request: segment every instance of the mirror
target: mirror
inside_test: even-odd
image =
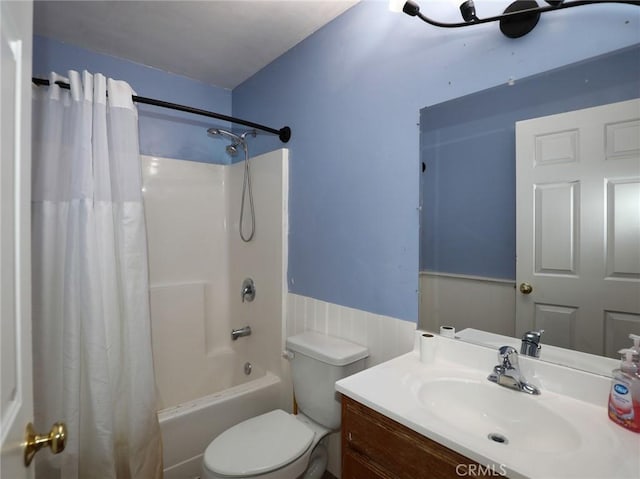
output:
[[[533,293],[527,298],[519,291],[525,281],[516,274],[516,185],[516,122],[625,101],[640,97],[640,46],[634,46],[422,109],[420,123],[421,194],[420,249],[420,307],[419,328],[437,332],[442,325],[454,326],[458,331],[467,328],[518,338],[529,329],[544,329],[541,359],[545,361],[544,346],[551,345],[618,359],[617,349],[631,346],[628,332],[640,333],[640,227],[638,200],[640,196],[639,121],[630,122],[625,137],[633,173],[626,177],[627,213],[632,225],[626,247],[629,254],[625,272],[616,276],[610,283],[626,284],[626,306],[599,314],[584,314],[576,304],[538,303],[535,298],[537,287],[535,282],[546,276],[584,276],[584,272],[535,270],[541,273],[532,275]],[[516,311],[516,304],[524,298],[544,313],[533,320],[529,328]],[[547,210],[552,210],[564,193],[560,189],[541,198],[535,195],[536,209],[551,197]],[[572,221],[576,222],[601,215],[584,206]],[[568,224],[559,217],[549,220],[553,228],[562,230]],[[562,149],[572,144],[554,135],[551,142]],[[548,250],[559,255],[564,245],[549,244]],[[569,195],[572,200],[577,193],[574,188]],[[563,360],[545,358],[559,363]]]

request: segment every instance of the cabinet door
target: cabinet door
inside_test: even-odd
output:
[[[371,478],[400,479],[441,479],[458,478],[462,475],[471,475],[475,478],[497,476],[493,468],[483,467],[466,457],[353,400],[343,395],[342,438],[343,464],[343,479],[367,479]]]

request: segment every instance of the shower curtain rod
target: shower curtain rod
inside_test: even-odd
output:
[[[185,112],[217,119],[246,126],[252,128],[278,135],[279,139],[284,143],[288,142],[291,136],[291,130],[287,125],[278,130],[256,123],[221,114],[209,111],[146,97],[131,95],[134,102],[156,106]],[[50,86],[50,80],[32,77],[32,82],[37,85],[41,85]],[[64,89],[70,89],[70,84],[60,81],[54,83]]]

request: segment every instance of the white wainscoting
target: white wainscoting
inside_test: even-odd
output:
[[[458,330],[466,328],[473,328],[513,337],[515,333],[515,282],[511,280],[504,280],[480,277],[427,272],[422,271],[420,275],[419,283],[420,291],[420,303],[419,307],[420,325],[422,329],[438,332],[441,325],[452,325]]]
[[[298,334],[306,330],[310,330],[337,337],[368,347],[369,353],[366,363],[366,367],[370,367],[410,351],[413,347],[416,325],[415,323],[347,307],[288,292],[287,315],[287,336]]]

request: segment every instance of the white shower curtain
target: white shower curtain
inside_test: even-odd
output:
[[[137,110],[133,104],[129,85],[100,75],[70,71],[67,79],[51,73],[49,88],[33,87],[33,169],[32,240],[34,381],[36,430],[47,431],[53,422],[63,420],[69,429],[66,450],[57,456],[44,452],[37,456],[38,479],[60,478],[65,479],[158,478],[162,476],[161,443],[156,411],[148,295],[148,268],[138,140]],[[70,83],[70,92],[54,84],[57,79]]]

